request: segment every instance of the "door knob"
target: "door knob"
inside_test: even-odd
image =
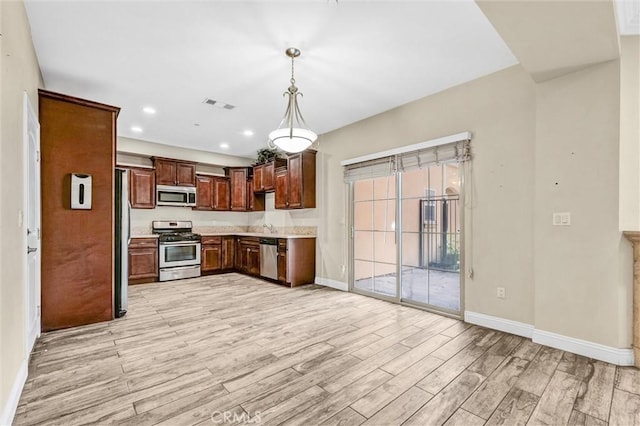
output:
[[[37,250],[37,248],[27,247],[27,253],[29,254],[33,252],[36,252]]]

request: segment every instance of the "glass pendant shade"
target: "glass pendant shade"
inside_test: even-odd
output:
[[[309,129],[299,109],[297,99],[299,95],[302,96],[295,84],[295,80],[293,76],[293,59],[301,54],[298,49],[290,48],[285,52],[292,60],[292,70],[291,85],[284,94],[288,99],[287,109],[281,122],[277,129],[269,133],[269,145],[274,146],[288,153],[295,153],[303,151],[311,146],[317,140],[317,135]]]

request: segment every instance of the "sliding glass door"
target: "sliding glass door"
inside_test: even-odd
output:
[[[351,203],[351,270],[350,287],[353,291],[401,303],[413,305],[458,316],[461,312],[461,263],[462,207],[461,203],[462,185],[462,166],[468,158],[468,146],[464,141],[440,147],[396,155],[347,166],[345,178],[350,187]]]
[[[402,243],[401,258],[402,271],[401,288],[401,301],[424,305],[437,309],[459,313],[460,307],[460,235],[461,228],[459,203],[460,185],[459,165],[453,162],[402,172],[401,197],[400,203],[402,207],[401,236]]]
[[[358,291],[376,294],[388,298],[397,298],[397,251],[395,225],[396,219],[396,180],[394,175],[358,180],[353,185],[353,288]]]

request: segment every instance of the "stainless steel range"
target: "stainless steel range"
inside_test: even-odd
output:
[[[153,232],[159,235],[159,281],[165,281],[185,278],[198,277],[201,275],[200,263],[201,263],[201,236],[192,232],[192,221],[153,221],[152,226]]]

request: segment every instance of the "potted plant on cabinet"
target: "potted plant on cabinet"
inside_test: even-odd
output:
[[[267,163],[276,159],[280,158],[280,153],[277,149],[265,147],[258,150],[257,153],[257,158],[253,165],[258,165],[262,164]]]

